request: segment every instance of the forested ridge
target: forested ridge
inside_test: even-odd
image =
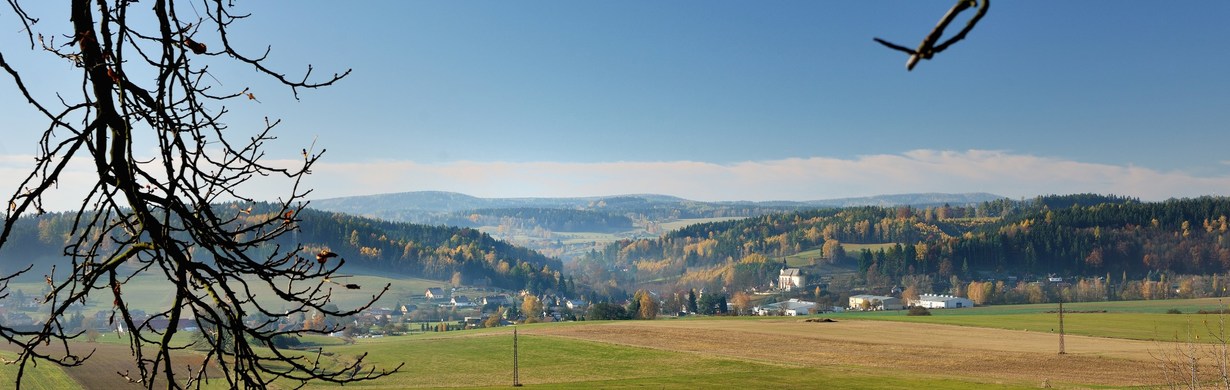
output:
[[[344,214],[305,209],[296,213],[298,231],[283,236],[271,243],[285,247],[304,246],[302,256],[309,257],[324,248],[337,253],[347,262],[343,271],[358,269],[367,272],[380,272],[450,281],[456,274],[465,284],[484,283],[492,286],[513,289],[530,288],[536,291],[563,291],[569,289],[559,260],[497,240],[475,229],[390,222]],[[8,272],[33,262],[57,263],[71,235],[72,215],[65,213],[50,213],[39,216],[22,218],[15,228],[11,242],[0,255],[0,263]],[[268,204],[242,205],[230,203],[215,206],[215,213],[237,217],[230,223],[239,226],[270,218],[273,210]],[[206,252],[197,250],[194,255],[207,256]]]
[[[1137,279],[1160,274],[1209,274],[1230,272],[1230,198],[1214,197],[1147,202],[1121,197],[1081,194],[1018,200],[1004,199],[967,205],[916,208],[907,206],[835,208],[771,214],[751,218],[692,225],[654,239],[620,240],[585,255],[566,270],[559,260],[497,240],[475,229],[402,223],[307,209],[298,212],[299,230],[274,242],[285,247],[301,243],[308,254],[327,248],[342,255],[350,265],[372,271],[439,279],[461,278],[466,283],[485,283],[499,287],[576,294],[578,286],[594,288],[600,294],[620,296],[646,283],[663,283],[686,287],[740,289],[765,287],[782,267],[784,257],[804,253],[813,264],[844,262],[859,270],[859,282],[871,287],[896,285],[907,277],[928,276],[939,282],[954,277],[969,281],[984,277],[1058,275],[1081,277],[1104,276]],[[32,260],[49,263],[63,253],[72,221],[68,215],[54,213],[22,219],[14,231],[13,242],[0,256],[0,263],[9,271]],[[262,204],[241,208],[239,204],[217,205],[218,212],[237,216],[236,224],[267,218]],[[846,253],[843,244],[884,244],[878,250]]]
[[[690,226],[655,239],[618,241],[599,251],[593,251],[576,263],[578,274],[594,279],[589,284],[629,286],[640,283],[670,281],[685,286],[737,289],[764,286],[781,266],[783,257],[820,249],[812,259],[816,263],[847,261],[857,264],[863,282],[870,286],[898,284],[903,277],[927,275],[943,280],[953,276],[970,281],[982,276],[1039,275],[1142,277],[1162,273],[1185,274],[1210,274],[1230,271],[1230,198],[1210,197],[1149,202],[1124,197],[1081,194],[1045,196],[1027,200],[1000,200],[967,205],[919,208],[905,207],[864,207],[802,211]],[[895,244],[879,250],[845,254],[842,244]]]

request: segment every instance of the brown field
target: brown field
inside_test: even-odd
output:
[[[892,370],[899,373],[958,378],[977,378],[1011,384],[1039,384],[1045,382],[1061,387],[1110,386],[1149,386],[1164,383],[1158,361],[1151,354],[1175,346],[1156,342],[1075,336],[1068,335],[1065,340],[1067,355],[1058,355],[1058,335],[1047,333],[925,324],[845,320],[833,323],[809,323],[791,318],[760,321],[688,320],[628,321],[574,326],[531,328],[522,330],[524,334],[539,334],[691,353],[796,367],[851,367]]]
[[[822,378],[835,373],[839,379],[882,376],[898,380],[923,379],[937,385],[952,380],[960,383],[1032,387],[1044,385],[1062,388],[1123,387],[1156,387],[1170,382],[1155,355],[1175,351],[1183,344],[1069,335],[1065,340],[1067,355],[1057,355],[1058,337],[1054,333],[917,323],[841,319],[833,323],[811,322],[790,318],[748,319],[702,319],[566,323],[517,326],[520,335],[604,343],[693,355],[696,359],[671,358],[667,355],[623,353],[635,360],[649,356],[660,360],[650,364],[673,364],[678,361],[701,361],[732,360],[783,367],[787,372],[797,368]],[[83,366],[64,370],[84,388],[132,388],[115,372],[133,369],[130,354],[126,344],[81,344],[77,347],[97,348],[96,355]],[[390,382],[372,383],[376,387],[491,386],[496,382],[476,382],[464,373],[452,373],[452,377],[428,370],[415,375],[426,375],[445,382],[425,382],[421,378],[392,378]],[[527,366],[527,383],[564,385],[585,379],[570,371],[559,371],[553,366],[576,356],[556,360],[538,355],[539,366]],[[377,339],[368,346],[346,352],[370,352],[390,361],[407,361],[401,354],[417,348],[407,342],[435,340],[431,337]],[[423,353],[460,354],[452,357],[466,363],[465,354],[492,352],[481,344],[436,344]],[[438,339],[502,338],[511,334],[512,327],[468,332],[450,332]],[[675,388],[689,388],[667,380],[660,382],[652,380],[636,383]],[[618,373],[613,377],[598,375],[595,380],[607,385],[620,383]],[[1200,368],[1206,379],[1217,371],[1211,365]],[[496,358],[487,357],[473,363],[490,367]],[[587,355],[586,364],[608,364]],[[577,351],[565,348],[554,352],[569,356]],[[199,366],[201,355],[185,352],[197,359],[191,363]],[[706,369],[729,369],[719,364]],[[391,356],[390,347],[401,352]]]

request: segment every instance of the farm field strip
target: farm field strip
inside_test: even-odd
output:
[[[835,364],[810,364],[774,359],[638,345],[615,340],[576,335],[589,331],[606,332],[610,323],[591,322],[583,323],[519,326],[521,382],[535,387],[550,388],[667,388],[671,389],[761,387],[767,385],[801,388],[813,388],[819,386],[844,388],[895,389],[916,387],[962,389],[1007,388],[1032,388],[1036,383],[1005,383],[1001,380],[941,375],[917,372],[903,373],[896,372],[886,373],[882,368]],[[393,377],[359,385],[365,388],[480,388],[508,386],[511,381],[511,328],[499,328],[472,332],[363,340],[356,345],[329,348],[337,356],[369,352],[370,363],[383,367],[395,366],[399,360],[414,360]],[[715,334],[701,328],[698,337],[711,336]],[[748,342],[764,341],[761,336],[752,334]],[[658,336],[648,332],[644,337],[653,338]]]
[[[963,389],[1036,387],[1043,383],[1061,387],[1100,387],[1150,386],[1163,382],[1150,352],[1167,343],[1075,336],[1067,337],[1068,355],[1055,355],[1056,337],[1046,333],[932,324],[842,319],[834,323],[815,323],[793,318],[701,318],[677,320],[554,323],[519,326],[521,383],[546,388],[630,388],[763,387],[767,385],[787,387],[898,388],[921,387]],[[479,388],[508,386],[511,382],[512,327],[358,340],[356,344],[322,344],[328,357],[340,364],[368,353],[363,367],[391,368],[406,361],[401,373],[375,381],[360,383],[356,387],[377,389],[410,388]],[[131,363],[125,344],[96,344],[100,352],[86,372],[67,373],[79,378],[118,379],[114,372]],[[327,384],[315,384],[312,388],[328,388]]]
[[[1026,385],[1040,379],[1073,385],[1138,386],[1159,383],[1160,379],[1149,352],[1157,343],[1087,337],[1068,337],[1068,355],[1056,355],[1057,341],[1055,337],[1036,333],[923,324],[909,324],[875,321],[844,321],[836,323],[808,323],[793,319],[755,321],[727,321],[717,320],[621,322],[562,328],[538,328],[526,333],[550,335],[714,356],[797,365],[805,368],[844,367],[891,369],[914,375],[949,373],[948,379]],[[1039,378],[1039,373],[1046,373],[1046,378]]]

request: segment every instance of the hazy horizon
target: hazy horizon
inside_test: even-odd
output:
[[[353,69],[353,74],[331,87],[292,94],[246,67],[207,58],[211,75],[228,88],[243,84],[260,100],[227,101],[229,136],[242,140],[262,125],[266,116],[282,120],[265,158],[289,164],[300,160],[301,149],[328,150],[307,183],[313,199],[437,189],[485,197],[570,197],[628,193],[664,194],[695,200],[808,200],[926,192],[987,192],[1014,198],[1073,193],[1113,194],[1151,200],[1229,194],[1230,162],[1222,150],[1230,141],[1230,78],[1224,70],[1230,54],[1219,49],[1230,34],[1230,2],[1202,3],[1200,12],[1142,1],[1100,2],[1000,2],[967,38],[908,73],[904,69],[905,56],[872,42],[876,36],[911,47],[927,34],[951,2],[822,3],[794,2],[759,4],[698,2],[540,3],[369,2],[344,8],[310,0],[292,8],[272,3],[239,3],[235,12],[253,13],[231,31],[233,42],[257,53],[271,45],[270,66],[295,75],[310,63],[319,75]],[[38,137],[48,124],[9,82],[0,83],[6,137],[0,137],[0,191],[11,195],[32,166]],[[69,62],[30,46],[23,31],[0,32],[7,60],[32,84],[36,98],[55,102],[54,92],[79,89],[79,71]],[[49,210],[72,209],[94,175],[89,164],[74,165],[47,200]],[[286,194],[287,182],[253,182],[246,194],[269,201]],[[30,16],[69,26],[52,3],[25,4]],[[154,157],[154,140],[140,138],[133,148],[138,159]],[[333,29],[305,28],[324,14]]]

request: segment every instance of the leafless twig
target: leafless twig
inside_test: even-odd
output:
[[[947,12],[931,32],[916,49],[912,49],[892,43],[877,37],[875,41],[889,48],[907,53],[911,56],[907,61],[907,71],[911,71],[921,59],[929,60],[936,54],[946,49],[953,44],[965,38],[983,16],[987,13],[990,0],[959,0],[956,4]],[[948,26],[957,15],[972,7],[978,8],[977,12],[967,23],[961,31],[942,43],[937,44]]]

